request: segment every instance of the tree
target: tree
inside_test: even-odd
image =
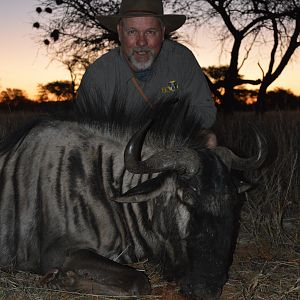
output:
[[[300,38],[300,5],[299,1],[282,1],[280,4],[275,1],[274,6],[284,6],[277,14],[270,11],[266,4],[264,8],[266,13],[270,15],[270,20],[271,26],[269,30],[272,31],[273,37],[273,45],[271,50],[269,63],[266,69],[266,73],[262,68],[262,82],[259,89],[257,101],[257,108],[260,112],[265,110],[265,104],[267,88],[278,78],[290,60],[296,50],[300,45],[299,36]],[[278,58],[278,52],[283,54]],[[278,60],[277,65],[275,64],[277,59]]]
[[[295,51],[300,45],[299,39],[300,31],[300,5],[299,0],[285,0],[281,1],[273,0],[202,0],[196,1],[184,0],[176,1],[168,1],[169,3],[173,2],[172,7],[176,7],[177,11],[181,12],[188,7],[191,14],[189,22],[199,26],[210,25],[213,29],[214,33],[219,37],[223,50],[229,48],[230,56],[230,60],[223,81],[224,94],[221,95],[223,107],[229,110],[233,109],[234,105],[234,88],[242,84],[260,85],[257,100],[257,109],[262,112],[265,108],[265,100],[267,88],[276,80],[290,60]],[[262,72],[261,78],[256,80],[242,79],[239,76],[246,61],[256,48],[264,46],[268,52],[269,61],[264,67],[260,64],[258,56],[257,62]]]
[[[257,110],[264,110],[264,105],[267,88],[276,80],[290,60],[300,44],[299,40],[300,26],[300,0],[243,0],[164,0],[167,11],[188,14],[188,23],[197,26],[210,26],[222,45],[221,52],[231,53],[222,81],[209,83],[221,102],[222,107],[229,111],[233,110],[235,105],[235,89],[244,84],[259,86]],[[117,12],[120,1],[114,0],[110,1],[102,0],[38,0],[39,6],[36,10],[41,19],[32,25],[40,30],[42,39],[48,47],[49,54],[65,64],[73,74],[75,69],[83,72],[87,65],[102,53],[117,45],[117,38],[115,34],[109,33],[102,29],[96,17],[100,14],[113,14]],[[268,53],[268,63],[262,64],[262,58],[257,55],[257,63],[261,70],[261,78],[249,79],[241,76],[246,60],[256,55],[254,51],[263,46]]]
[[[44,85],[39,83],[38,88],[38,100],[41,101],[68,101],[73,99],[74,97],[74,93],[73,86],[72,82],[68,81],[54,81]]]
[[[220,99],[222,99],[224,94],[224,82],[226,79],[226,74],[228,70],[228,66],[211,66],[207,68],[203,68],[203,71],[210,85],[212,91],[215,96],[215,101],[217,105],[221,105]],[[248,106],[256,102],[257,94],[257,90],[248,90],[245,86],[241,85],[233,90],[235,100],[234,105],[235,109],[244,109]],[[244,77],[243,75],[237,74],[237,80],[242,83]]]
[[[8,88],[6,89],[1,91],[0,94],[0,103],[1,107],[6,109],[10,111],[13,110],[18,109],[24,105],[28,105],[26,104],[33,102],[29,100],[27,95],[25,91],[20,89],[12,88]]]
[[[114,47],[118,43],[117,35],[106,31],[101,28],[96,16],[100,14],[112,14],[117,12],[119,1],[113,0],[109,1],[85,0],[37,0],[39,6],[35,9],[38,17],[36,22],[34,22],[33,27],[39,30],[38,39],[46,45],[49,56],[59,61],[66,66],[70,73],[72,82],[75,89],[82,74],[90,63],[96,59],[100,54]]]
[[[16,106],[22,101],[27,101],[28,99],[26,92],[24,90],[13,88],[8,88],[5,90],[1,91],[0,96],[0,102],[8,103],[14,106]]]
[[[299,109],[300,107],[300,97],[295,95],[289,90],[284,89],[280,88],[276,88],[276,89],[267,93],[266,98],[266,105],[268,109],[277,110],[292,110]]]

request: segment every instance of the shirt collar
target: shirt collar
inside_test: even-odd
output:
[[[123,75],[126,81],[132,80],[130,79],[134,76],[133,72],[129,66],[129,65],[126,58],[125,57],[120,47],[119,48],[119,53],[122,66],[122,70],[124,70],[124,74]]]

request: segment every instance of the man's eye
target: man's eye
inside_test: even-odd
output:
[[[150,36],[153,35],[157,34],[156,33],[156,31],[154,30],[149,30],[151,31],[147,31],[146,34]]]
[[[127,34],[131,36],[136,35],[136,30],[129,30],[128,29]]]

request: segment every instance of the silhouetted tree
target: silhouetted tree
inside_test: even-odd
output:
[[[267,93],[265,102],[267,109],[276,110],[291,110],[300,109],[300,97],[295,95],[289,90],[280,88],[276,88],[276,89]]]
[[[225,109],[230,110],[234,107],[234,88],[242,84],[260,85],[258,93],[257,110],[262,111],[266,108],[264,103],[267,89],[278,77],[290,60],[295,51],[300,45],[299,39],[300,29],[300,5],[299,0],[285,0],[281,1],[273,0],[202,0],[196,1],[186,0],[169,1],[178,12],[184,12],[188,7],[190,17],[189,22],[201,26],[211,26],[212,29],[210,34],[217,36],[222,44],[223,51],[229,47],[230,59],[223,81],[224,94],[222,96],[222,103]],[[255,54],[257,58],[257,62],[262,72],[261,78],[255,80],[241,79],[239,76],[246,61],[257,48],[264,47],[264,51],[268,51],[267,56],[265,53],[263,58]],[[259,60],[268,61],[263,67]]]
[[[228,70],[228,66],[221,66],[217,67],[215,66],[211,66],[207,68],[202,68],[206,76],[215,99],[215,102],[219,105],[221,105],[221,102],[224,96],[225,89],[224,88],[224,83],[226,79],[226,74]],[[235,110],[245,109],[249,109],[249,105],[251,105],[256,102],[257,90],[250,90],[246,89],[246,87],[241,84],[241,85],[234,87],[233,92],[234,98],[233,96],[232,104]],[[238,74],[236,79],[241,82],[244,80],[242,75]]]
[[[50,56],[64,64],[66,68],[70,73],[75,92],[76,87],[81,77],[87,66],[105,51],[114,47],[118,43],[117,35],[106,31],[101,28],[96,16],[100,14],[105,14],[116,13],[118,8],[118,1],[114,0],[110,1],[84,0],[64,0],[60,1],[46,0],[37,0],[38,6],[37,11],[37,19],[32,26],[38,30],[38,34],[39,40],[47,46],[47,51]]]
[[[271,8],[267,5],[262,6],[262,11],[266,14],[270,16],[268,30],[273,34],[273,44],[271,49],[269,62],[265,72],[262,68],[262,82],[258,91],[257,106],[257,111],[264,111],[265,109],[266,92],[268,87],[278,78],[290,60],[296,50],[300,45],[299,36],[300,38],[300,2],[294,0],[292,1],[288,1],[274,2]]]
[[[5,90],[1,91],[0,96],[0,102],[4,102],[9,104],[12,106],[18,106],[18,104],[22,101],[24,101],[29,100],[27,95],[25,91],[20,89],[12,88],[8,88]]]
[[[1,91],[0,94],[0,101],[1,109],[3,108],[6,110],[11,111],[17,109],[19,109],[25,103],[30,103],[32,102],[28,97],[25,91],[20,89],[14,88],[8,88],[6,89]]]
[[[68,101],[73,99],[74,97],[73,85],[72,82],[68,81],[54,81],[49,83],[42,85],[44,84],[39,84],[38,87],[38,100],[41,101]]]

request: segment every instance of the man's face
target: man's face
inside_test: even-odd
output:
[[[162,43],[164,38],[164,28],[161,22],[157,17],[149,16],[141,16],[137,17],[123,18],[119,24],[117,28],[120,42],[121,42],[121,49],[128,59],[130,65],[133,70],[144,70],[150,67],[158,54],[161,48]]]

